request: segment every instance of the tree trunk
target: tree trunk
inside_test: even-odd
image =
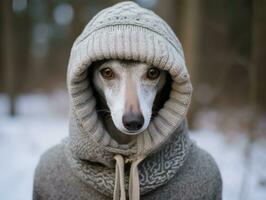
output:
[[[183,9],[181,12],[183,17],[180,28],[181,28],[181,38],[185,56],[186,64],[191,76],[191,80],[194,88],[194,91],[197,90],[198,82],[198,74],[199,76],[198,67],[199,69],[198,59],[200,31],[200,19],[201,15],[200,13],[201,9],[200,4],[201,1],[197,0],[198,1],[190,0],[183,0],[182,5],[183,3]],[[198,105],[196,101],[192,101],[191,108],[189,111],[188,116],[189,122],[191,126],[193,123],[194,116],[196,113],[198,109]]]
[[[15,49],[14,45],[16,44],[14,40],[14,17],[12,11],[12,1],[8,0],[3,0],[2,2],[1,9],[3,30],[2,31],[2,40],[3,38],[2,45],[2,49],[4,49],[3,54],[3,70],[5,81],[4,79],[5,90],[7,93],[9,97],[10,102],[9,113],[12,117],[16,114],[15,107],[16,93],[16,89],[15,68]]]
[[[251,103],[261,111],[266,112],[266,83],[265,79],[266,71],[266,57],[265,59],[266,51],[266,11],[266,0],[253,0],[253,24],[252,47],[252,56],[251,54],[252,65],[250,68],[250,87],[251,85],[250,92],[251,90],[250,99]]]

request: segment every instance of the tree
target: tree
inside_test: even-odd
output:
[[[253,104],[261,111],[266,111],[266,83],[265,79],[266,71],[266,61],[265,57],[266,53],[266,16],[266,0],[253,0],[253,11],[252,44],[252,51],[251,60],[252,64],[250,68],[250,77],[251,93],[250,97]]]
[[[3,63],[4,69],[3,67],[4,81],[5,89],[8,95],[10,100],[10,104],[9,113],[12,116],[14,116],[16,112],[15,110],[16,90],[15,65],[16,67],[15,50],[15,46],[16,42],[13,40],[15,39],[14,34],[14,16],[12,12],[12,1],[8,0],[5,0],[1,1],[1,8],[3,32],[2,33],[2,49],[4,49],[4,51],[2,51],[3,55]]]

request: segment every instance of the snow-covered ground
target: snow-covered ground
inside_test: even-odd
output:
[[[34,170],[41,154],[47,149],[62,140],[68,134],[68,115],[67,111],[68,107],[66,91],[58,91],[50,95],[38,94],[27,95],[19,97],[17,104],[18,115],[12,118],[7,115],[8,101],[6,95],[0,95],[0,158],[1,162],[0,167],[0,200],[26,200],[31,199]],[[244,134],[236,133],[230,139],[212,126],[205,126],[211,123],[206,123],[201,128],[191,133],[192,138],[203,148],[210,152],[216,160],[221,171],[224,184],[223,194],[224,200],[235,200],[240,199],[241,191],[246,191],[242,195],[243,199],[258,200],[266,200],[266,140],[260,140],[252,144],[251,158],[247,163],[245,153],[248,140]],[[204,120],[210,120],[207,114]],[[243,180],[246,182],[241,190]],[[242,177],[246,177],[245,181]]]

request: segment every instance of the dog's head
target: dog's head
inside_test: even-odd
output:
[[[108,60],[97,65],[93,72],[93,82],[97,91],[105,100],[110,111],[113,123],[119,131],[129,135],[135,135],[144,131],[148,127],[151,118],[153,105],[156,95],[164,85],[166,77],[166,73],[163,71],[147,64],[138,62],[121,60]]]

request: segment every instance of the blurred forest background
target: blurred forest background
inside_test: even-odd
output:
[[[198,111],[207,107],[228,108],[254,109],[261,114],[266,111],[266,82],[265,78],[266,72],[266,36],[266,0],[219,0],[215,1],[209,0],[136,0],[139,4],[153,10],[169,23],[181,41],[185,52],[186,60],[192,79],[195,90],[190,111],[190,117],[192,122]],[[16,98],[19,94],[35,91],[48,92],[58,87],[65,87],[65,78],[69,54],[73,42],[86,24],[98,11],[120,1],[112,0],[56,0],[52,1],[30,0],[4,0],[0,2],[1,10],[0,34],[1,40],[0,59],[0,92],[9,94],[10,100],[10,115],[16,114],[15,104]]]
[[[266,0],[135,0],[142,6],[151,9],[163,18],[173,29],[183,45],[187,64],[190,72],[194,88],[194,92],[189,115],[190,127],[196,130],[205,123],[217,126],[221,133],[229,135],[235,132],[245,134],[247,138],[243,150],[243,165],[245,165],[244,174],[250,170],[253,144],[257,139],[266,137],[266,26]],[[47,95],[55,91],[66,90],[65,79],[70,50],[74,41],[91,18],[99,11],[118,2],[117,0],[55,0],[51,1],[35,0],[0,0],[0,94],[5,95],[8,100],[6,111],[7,115],[18,116],[17,100],[22,95],[36,93]],[[239,185],[240,199],[248,199],[244,191],[249,187],[247,178],[242,178]],[[260,174],[259,184],[266,188],[266,173]],[[59,102],[67,102],[67,95],[62,97]]]

